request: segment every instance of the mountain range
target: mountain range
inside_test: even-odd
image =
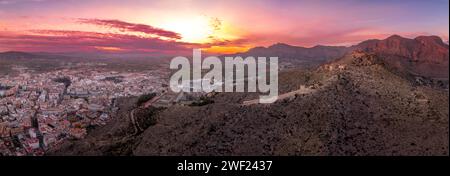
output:
[[[324,46],[320,45],[309,48],[294,46],[282,43],[278,43],[268,47],[255,47],[246,52],[225,56],[231,56],[236,55],[245,57],[248,56],[263,56],[268,57],[275,56],[279,57],[280,62],[288,62],[295,65],[301,65],[316,66],[341,57],[350,51],[359,50],[376,54],[382,58],[387,66],[399,73],[409,76],[421,76],[430,78],[445,79],[449,77],[448,71],[449,57],[449,45],[444,43],[442,39],[436,36],[420,36],[413,39],[405,38],[398,35],[394,35],[382,40],[368,40],[349,47],[339,46]]]

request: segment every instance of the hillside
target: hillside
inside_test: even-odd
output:
[[[384,59],[375,54],[363,52],[353,52],[336,61],[324,65],[313,71],[291,70],[280,74],[280,93],[286,93],[300,89],[309,89],[308,93],[295,95],[268,105],[257,104],[244,106],[243,101],[254,99],[256,95],[250,94],[222,93],[214,97],[214,103],[197,107],[176,105],[153,114],[151,118],[155,120],[155,124],[144,123],[146,118],[140,117],[145,130],[140,133],[133,133],[132,125],[124,115],[132,109],[128,103],[124,103],[117,117],[108,125],[95,130],[83,140],[67,142],[59,148],[49,152],[49,155],[448,155],[448,100],[449,96],[448,91],[420,85],[391,72],[386,66]]]

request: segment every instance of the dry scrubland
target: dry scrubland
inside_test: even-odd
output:
[[[145,130],[135,135],[127,116],[135,99],[123,99],[120,112],[110,124],[95,130],[85,140],[68,142],[59,149],[51,152],[52,155],[448,155],[448,91],[428,86],[421,86],[391,72],[373,56],[364,55],[344,57],[345,62],[335,62],[314,70],[288,70],[280,74],[280,92],[295,91],[301,85],[316,87],[314,93],[296,96],[268,105],[259,104],[248,106],[242,106],[243,101],[255,98],[254,94],[219,93],[213,97],[214,103],[196,107],[176,105],[166,109],[151,111],[151,116],[141,120]],[[330,70],[329,65],[337,67],[344,64],[345,68]],[[153,123],[146,123],[150,117]]]

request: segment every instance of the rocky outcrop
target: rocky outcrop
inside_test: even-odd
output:
[[[387,66],[389,66],[399,72],[407,73],[416,76],[421,76],[442,79],[448,79],[449,65],[449,46],[442,41],[443,40],[436,36],[420,36],[413,39],[404,38],[398,35],[394,35],[384,40],[369,40],[358,44],[355,48],[359,49],[363,51],[377,54],[383,59]]]

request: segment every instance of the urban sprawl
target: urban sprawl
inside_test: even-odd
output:
[[[17,156],[36,155],[42,155],[50,148],[61,144],[65,139],[72,138],[79,139],[85,136],[89,128],[105,124],[117,110],[116,99],[120,97],[137,96],[147,93],[163,91],[164,79],[159,78],[165,73],[157,70],[142,72],[127,72],[103,71],[87,68],[65,69],[37,74],[21,68],[19,74],[13,76],[9,75],[0,77],[0,155],[13,155]]]

